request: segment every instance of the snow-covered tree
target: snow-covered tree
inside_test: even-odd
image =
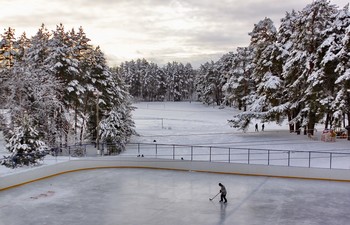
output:
[[[194,81],[196,73],[191,64],[189,63],[187,63],[184,68],[184,72],[185,80],[186,80],[184,90],[186,90],[184,93],[183,99],[187,99],[191,101],[193,96],[192,97],[194,90]]]
[[[325,52],[321,62],[328,70],[332,70],[337,74],[337,78],[333,85],[335,86],[334,89],[335,96],[327,115],[326,126],[328,125],[328,120],[333,117],[337,125],[341,126],[340,123],[343,122],[342,126],[350,126],[350,112],[349,108],[350,102],[350,31],[350,20],[349,3],[343,9],[339,11],[334,20],[333,26],[324,32],[328,37],[323,43],[322,45]],[[348,121],[348,124],[345,123],[345,117]]]
[[[249,52],[252,58],[251,63],[252,64],[250,78],[251,87],[250,91],[246,93],[245,97],[247,100],[248,105],[247,110],[250,112],[244,112],[244,125],[248,125],[250,120],[253,118],[261,118],[265,120],[274,119],[276,118],[269,118],[269,116],[266,112],[272,107],[279,104],[280,93],[281,89],[281,81],[280,77],[281,69],[280,63],[278,63],[275,56],[277,47],[275,45],[277,32],[271,19],[266,18],[254,26],[253,31],[248,34],[251,36],[251,42],[249,48],[253,51]],[[241,115],[237,115],[231,122],[233,126],[238,126],[235,122],[241,120]],[[238,77],[242,79],[242,76]]]
[[[252,79],[252,72],[254,65],[252,61],[253,57],[252,48],[248,47],[238,47],[235,52],[233,56],[232,65],[228,73],[230,77],[228,78],[226,83],[223,86],[223,90],[225,93],[225,99],[235,103],[239,110],[243,109],[245,112],[247,109],[248,104],[252,101],[248,98],[255,89],[255,84]]]
[[[324,70],[324,65],[321,64],[319,52],[323,42],[326,38],[323,34],[324,31],[332,26],[332,21],[333,15],[337,13],[337,9],[326,0],[318,0],[307,6],[299,13],[291,38],[294,43],[289,56],[284,67],[283,76],[286,81],[286,89],[290,98],[290,109],[295,112],[291,122],[299,124],[308,128],[310,133],[314,133],[314,127],[316,123],[323,119],[325,111],[325,106],[330,100],[333,94],[332,86],[326,84],[335,82],[334,70]]]
[[[9,156],[5,156],[1,163],[7,167],[15,168],[16,167],[27,166],[39,163],[39,161],[43,159],[48,149],[47,145],[42,141],[38,131],[35,128],[34,123],[26,116],[26,112],[24,112],[21,123],[12,130],[7,135],[8,137],[6,146],[10,153],[13,153]]]
[[[49,53],[49,42],[50,34],[47,30],[43,24],[36,35],[31,39],[28,45],[26,40],[20,43],[20,48],[23,52],[23,56],[17,60],[12,70],[17,81],[15,83],[18,88],[14,88],[14,90],[19,90],[23,89],[23,91],[13,91],[13,97],[21,93],[23,94],[15,98],[12,109],[16,109],[19,105],[18,112],[12,115],[21,114],[22,110],[26,110],[28,115],[32,118],[34,124],[38,127],[38,131],[41,136],[45,137],[44,140],[51,146],[57,145],[62,135],[61,124],[64,120],[62,112],[64,109],[62,102],[62,94],[60,93],[62,89],[62,85],[52,72],[50,66],[47,65],[47,60]],[[24,87],[17,86],[24,83]]]
[[[129,140],[132,134],[136,134],[133,128],[135,123],[130,119],[131,117],[130,113],[132,109],[130,105],[126,104],[127,105],[122,105],[118,107],[114,107],[99,124],[100,128],[100,139],[105,143],[107,143],[107,148],[110,154],[117,154],[125,150],[125,147]]]
[[[220,86],[221,82],[220,81],[220,75],[216,67],[215,63],[212,61],[201,65],[198,71],[196,79],[196,88],[198,99],[202,102],[209,105],[210,104],[215,104],[220,105],[223,99],[221,95],[222,93],[222,86]]]
[[[16,57],[18,51],[14,48],[16,47],[15,42],[16,42],[15,35],[15,30],[10,27],[6,30],[6,28],[4,34],[1,35],[0,46],[0,68],[11,68],[13,64]]]
[[[333,117],[336,125],[339,126],[342,121],[344,122],[344,115],[349,112],[348,107],[350,103],[350,99],[347,91],[350,87],[350,80],[349,71],[350,64],[349,63],[350,58],[349,53],[350,48],[349,33],[350,21],[349,4],[335,14],[332,24],[334,24],[323,32],[325,38],[319,50],[319,59],[321,66],[320,73],[325,73],[332,74],[332,79],[325,83],[332,92],[331,97],[323,101],[326,112],[326,128],[330,125],[332,125]],[[343,124],[344,128],[347,125]]]
[[[9,85],[8,87],[11,77],[11,73],[10,71],[15,59],[16,59],[18,52],[16,48],[15,30],[10,27],[9,28],[4,30],[4,34],[1,34],[0,39],[0,102],[4,103],[8,95],[9,89]],[[0,108],[4,107],[3,105]]]

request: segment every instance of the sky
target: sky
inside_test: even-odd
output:
[[[118,66],[121,62],[141,58],[160,65],[174,61],[185,63],[190,62],[195,68],[204,63],[212,60],[216,61],[224,54],[234,50],[238,47],[248,46],[250,39],[248,33],[252,31],[254,25],[267,16],[273,20],[277,28],[285,13],[294,10],[302,10],[312,0],[295,0],[291,1],[275,0],[220,0],[216,1],[210,0],[49,0],[13,0],[9,1],[0,0],[2,11],[0,15],[0,33],[3,34],[8,27],[15,29],[16,37],[20,36],[25,31],[28,37],[35,35],[42,23],[50,30],[55,30],[56,26],[62,23],[67,31],[73,29],[77,30],[81,25],[94,46],[100,46],[105,55],[110,66]],[[349,0],[331,0],[331,3],[343,8]]]

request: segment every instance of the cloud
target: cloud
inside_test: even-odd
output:
[[[33,36],[43,22],[49,30],[54,30],[58,24],[62,23],[67,30],[82,26],[93,45],[100,45],[113,66],[122,61],[130,60],[136,57],[150,59],[159,62],[166,60],[191,61],[204,63],[212,57],[216,61],[221,55],[230,51],[234,51],[236,47],[248,45],[250,38],[248,34],[259,21],[267,17],[273,20],[277,28],[286,11],[303,9],[307,3],[303,0],[288,1],[272,0],[222,0],[218,1],[206,0],[112,0],[52,0],[48,2],[44,0],[29,1],[25,0],[13,0],[2,3],[3,10],[0,16],[1,28],[11,27],[16,29],[16,34],[19,35],[24,31]],[[344,5],[348,0],[332,0],[338,4]]]

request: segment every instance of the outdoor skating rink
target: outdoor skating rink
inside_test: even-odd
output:
[[[239,225],[293,225],[297,224],[314,225],[348,225],[350,220],[350,183],[344,182],[276,178],[257,176],[244,176],[198,172],[146,169],[94,169],[74,172],[56,176],[0,192],[0,225],[61,225],[65,224],[84,225],[142,225],[211,225],[216,224]],[[212,201],[208,200],[219,192],[219,181],[226,186],[228,193],[228,204],[219,203],[219,196]]]

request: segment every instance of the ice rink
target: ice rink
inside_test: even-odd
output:
[[[64,174],[0,192],[0,225],[41,225],[45,224],[56,225],[69,224],[80,225],[125,225],[129,224],[136,225],[178,225],[182,224],[201,225],[225,224],[236,225],[293,225],[297,224],[318,225],[342,225],[349,224],[350,218],[350,183],[325,181],[275,178],[178,171],[146,169],[94,169]],[[224,183],[228,191],[228,204],[219,203],[219,196],[213,200],[209,201],[219,190],[218,182]]]

